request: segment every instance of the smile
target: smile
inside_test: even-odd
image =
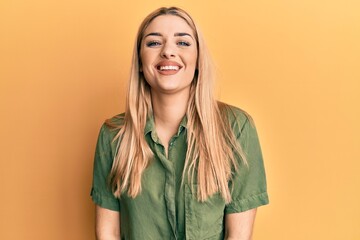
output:
[[[163,61],[159,62],[156,66],[156,68],[160,74],[165,75],[172,75],[177,73],[182,67],[180,64],[174,61],[170,61],[166,60],[168,61]]]
[[[163,71],[173,70],[174,71],[175,70],[176,71],[180,69],[180,67],[178,66],[158,66],[158,70]]]

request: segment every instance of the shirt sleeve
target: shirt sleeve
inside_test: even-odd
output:
[[[248,166],[240,162],[238,171],[236,171],[230,183],[230,188],[232,200],[225,208],[225,214],[241,212],[261,206],[269,203],[267,191],[265,171],[261,149],[256,129],[252,121],[249,116],[245,115],[242,121],[237,117],[237,131],[236,135],[239,142],[246,157]],[[244,122],[241,124],[238,122]]]
[[[108,176],[111,170],[113,161],[112,140],[113,134],[111,134],[109,129],[104,123],[100,130],[97,143],[95,154],[93,172],[93,179],[91,193],[91,197],[94,203],[104,208],[116,211],[120,211],[119,199],[114,196],[108,183]]]

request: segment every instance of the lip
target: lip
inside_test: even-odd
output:
[[[180,71],[183,66],[176,62],[172,61],[162,61],[157,64],[156,65],[155,67],[158,72],[163,75],[171,75],[175,74],[179,71]],[[164,70],[160,70],[161,66],[162,67],[165,66],[174,66],[179,68],[177,69],[172,69]]]

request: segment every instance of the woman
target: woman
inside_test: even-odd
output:
[[[125,113],[108,120],[100,130],[95,157],[93,185],[91,194],[96,206],[96,234],[98,239],[250,239],[257,207],[268,203],[265,175],[260,148],[256,132],[249,116],[239,109],[216,101],[213,96],[213,75],[209,57],[200,33],[190,16],[181,9],[172,7],[158,9],[145,18],[139,29],[134,52]]]

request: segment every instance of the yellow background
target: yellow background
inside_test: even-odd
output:
[[[157,7],[175,5],[185,8],[192,14],[201,27],[216,63],[219,75],[218,91],[220,99],[247,110],[255,119],[263,148],[271,204],[259,209],[254,234],[254,240],[302,240],[306,239],[351,240],[360,239],[360,35],[360,3],[356,0],[331,0],[179,1],[118,1],[97,1],[1,0],[0,5],[0,159],[0,239],[94,239],[94,207],[89,197],[94,150],[98,131],[103,120],[124,110],[125,87],[128,76],[133,42],[137,28],[144,16]]]

